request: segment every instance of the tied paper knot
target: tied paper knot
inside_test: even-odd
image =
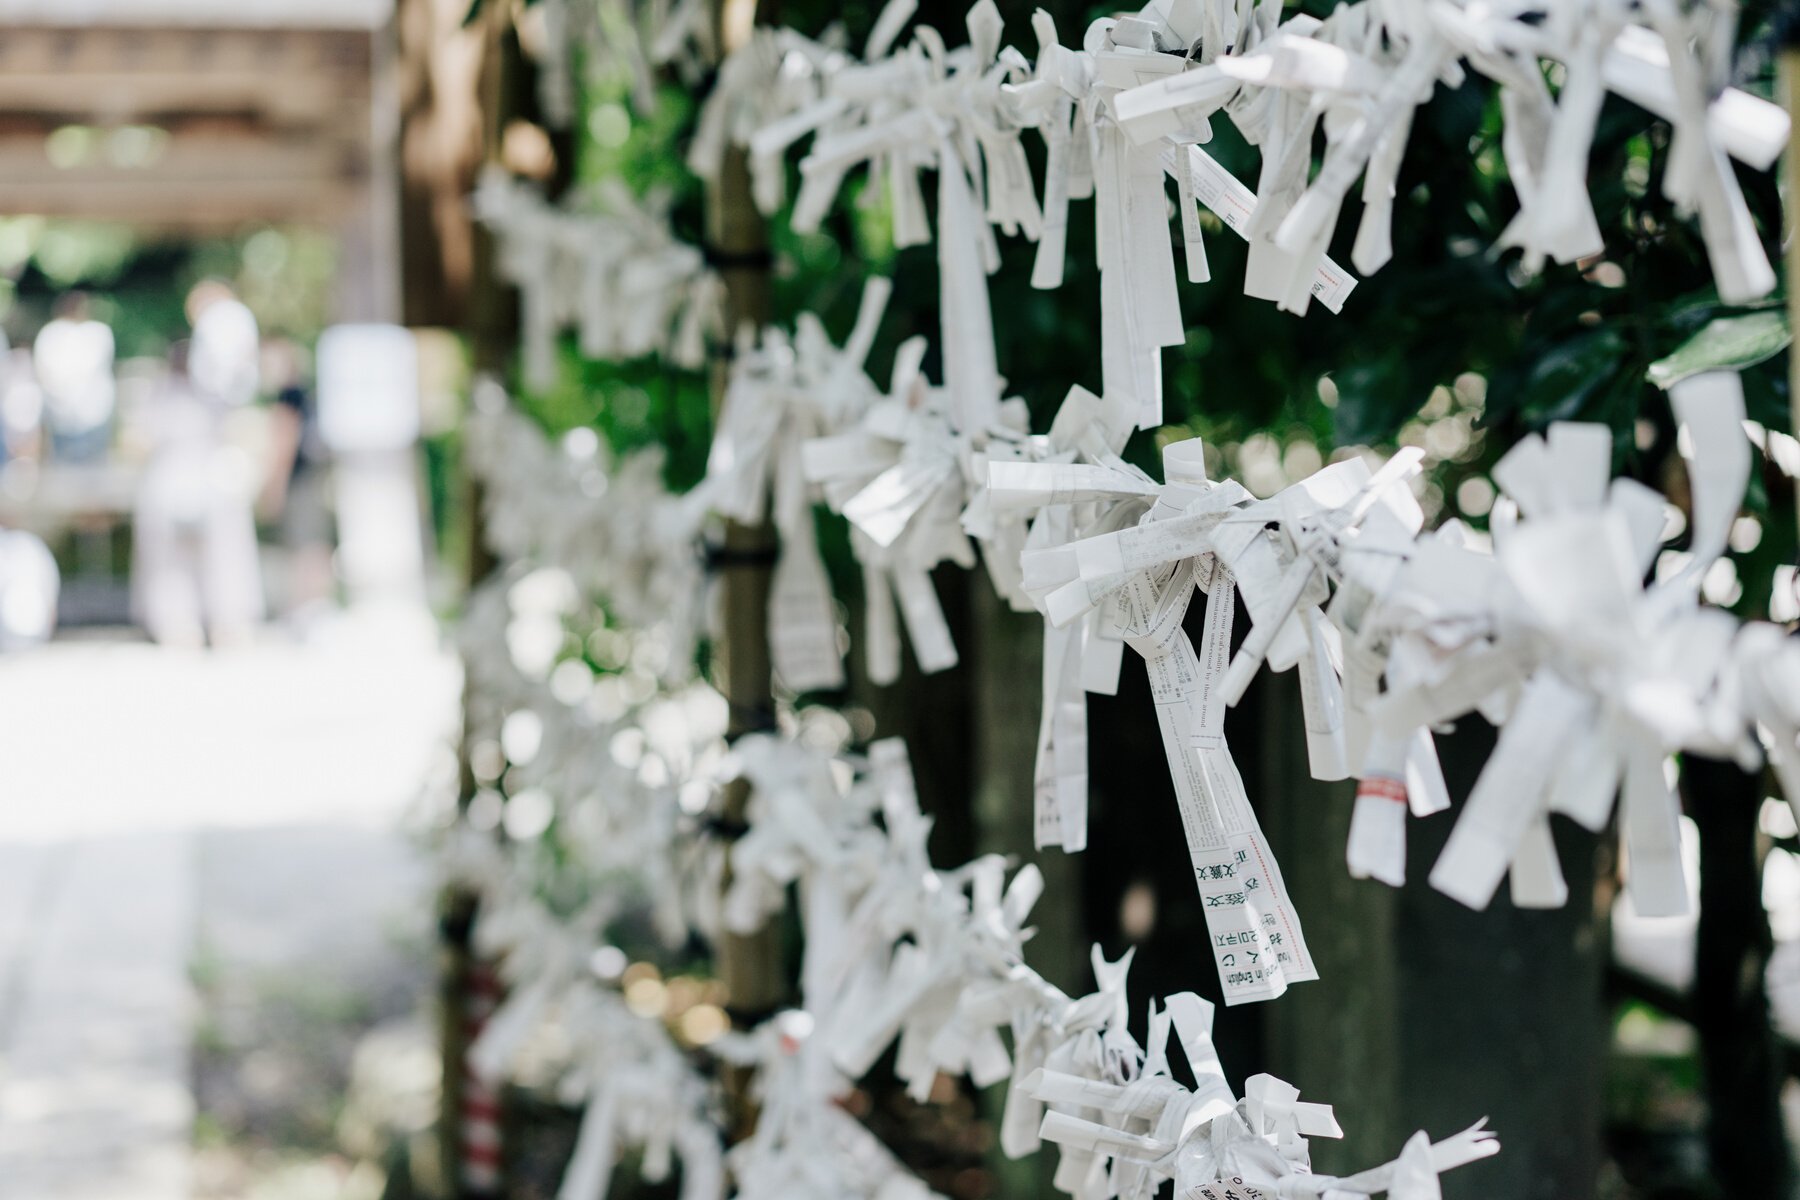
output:
[[[806,83],[776,92],[765,124],[744,138],[759,182],[756,199],[766,212],[779,205],[779,155],[806,136],[814,139],[801,162],[802,187],[794,202],[790,223],[798,232],[816,231],[850,171],[864,162],[890,192],[896,246],[905,247],[932,241],[918,172],[930,168],[938,174],[938,230],[942,347],[951,421],[960,430],[980,430],[994,423],[1003,388],[996,364],[986,278],[1000,263],[993,227],[1037,237],[1042,219],[1006,83],[1029,73],[1030,65],[1015,51],[1000,52],[1001,18],[992,0],[979,0],[967,17],[968,44],[949,50],[936,30],[921,26],[905,44],[898,39],[915,6],[913,0],[890,0],[877,20],[861,59],[799,50],[786,55],[778,68],[755,75],[780,84],[794,62],[792,77]],[[725,135],[711,132],[729,119],[722,108],[708,131],[708,158]],[[766,63],[773,56],[758,45],[747,53]]]
[[[606,1200],[614,1168],[628,1147],[641,1152],[643,1179],[654,1184],[666,1179],[676,1157],[681,1164],[680,1200],[721,1200],[725,1193],[724,1157],[717,1128],[711,1116],[712,1090],[677,1048],[661,1022],[632,1013],[617,994],[590,983],[568,1006],[563,1018],[576,1064],[561,1079],[558,1090],[566,1101],[584,1105],[575,1144],[558,1191],[558,1200]]]
[[[919,669],[929,674],[955,666],[959,658],[929,573],[946,560],[968,569],[976,564],[975,537],[988,557],[1011,562],[1016,531],[995,519],[980,502],[986,475],[977,465],[1023,437],[1027,417],[1022,401],[1010,400],[997,408],[994,423],[965,433],[952,420],[948,392],[930,384],[921,371],[927,342],[913,337],[897,350],[888,395],[868,407],[857,422],[839,434],[811,439],[801,448],[805,479],[821,487],[827,504],[851,522],[851,549],[863,571],[866,610],[865,651],[871,680],[888,684],[898,677],[900,665],[899,627],[903,623]]]
[[[1079,1114],[1081,1106],[1041,1098],[1036,1085],[1046,1071],[1086,1080],[1113,1083],[1124,1081],[1140,1055],[1128,1031],[1125,986],[1134,951],[1129,950],[1115,962],[1108,962],[1097,945],[1089,955],[1098,990],[1073,1001],[1033,976],[1021,983],[1036,988],[1035,1003],[1025,996],[1014,1002],[1014,1066],[1001,1125],[1001,1147],[1009,1157],[1018,1158],[1035,1151],[1041,1146],[1040,1127],[1047,1106]],[[1052,1185],[1074,1195],[1090,1189],[1098,1166],[1093,1155],[1079,1148],[1062,1147]]]
[[[1253,625],[1232,659],[1221,687],[1228,703],[1237,704],[1261,666],[1297,672],[1311,777],[1322,780],[1362,779],[1348,852],[1352,873],[1396,880],[1403,869],[1405,800],[1412,795],[1416,811],[1436,811],[1442,774],[1428,736],[1394,745],[1373,739],[1360,711],[1351,706],[1373,700],[1382,665],[1355,636],[1347,642],[1341,621],[1360,629],[1356,599],[1403,555],[1423,524],[1423,514],[1404,483],[1419,471],[1418,451],[1405,449],[1373,472],[1360,457],[1333,464],[1268,499],[1247,505],[1224,519],[1212,539],[1219,558],[1236,580]],[[1407,781],[1420,783],[1402,794]]]
[[[1212,1007],[1191,993],[1181,993],[1150,1013],[1148,1049],[1123,1082],[1083,1078],[1047,1069],[1027,1081],[1038,1098],[1059,1103],[1043,1116],[1043,1138],[1092,1156],[1094,1165],[1071,1193],[1084,1199],[1152,1200],[1164,1180],[1173,1180],[1176,1195],[1214,1200],[1278,1200],[1387,1193],[1410,1200],[1427,1200],[1438,1195],[1438,1174],[1498,1152],[1498,1142],[1480,1126],[1435,1145],[1423,1133],[1415,1134],[1395,1161],[1343,1179],[1311,1174],[1308,1138],[1343,1136],[1329,1106],[1300,1101],[1298,1090],[1269,1074],[1250,1077],[1240,1100],[1224,1078],[1211,1037]],[[1173,1032],[1197,1083],[1191,1091],[1171,1078],[1167,1047]]]
[[[839,1104],[837,1090],[820,1088],[810,1061],[821,1052],[810,1013],[795,1010],[776,1015],[753,1032],[728,1038],[719,1048],[730,1061],[757,1067],[755,1093],[760,1105],[756,1126],[750,1136],[731,1149],[726,1157],[740,1196],[763,1200],[789,1200],[796,1195],[850,1198],[854,1200],[934,1200],[937,1194],[911,1173],[877,1138]]]
[[[529,563],[559,581],[558,608],[571,613],[586,593],[601,603],[615,623],[662,644],[656,659],[659,676],[672,684],[691,679],[704,589],[701,566],[691,550],[698,535],[699,513],[691,499],[670,494],[662,478],[663,455],[660,449],[638,451],[613,461],[590,430],[574,430],[557,444],[511,406],[497,387],[482,385],[470,424],[471,467],[483,487],[484,531],[493,550],[519,567]],[[555,645],[542,657],[540,675],[553,666]]]
[[[497,237],[499,271],[520,290],[523,372],[527,386],[540,390],[553,386],[558,376],[557,339],[565,331],[576,330],[581,351],[586,357],[624,359],[654,354],[690,371],[704,366],[706,338],[721,333],[723,289],[697,249],[675,240],[667,219],[672,196],[658,193],[641,199],[615,180],[572,195],[564,205],[550,205],[535,190],[494,166],[484,170],[470,201],[475,217]]]
[[[866,284],[856,323],[842,350],[832,345],[818,319],[803,313],[792,340],[766,329],[757,343],[741,339],[708,459],[706,477],[692,501],[729,519],[755,525],[770,513],[781,544],[770,591],[768,638],[775,671],[783,683],[796,692],[841,688],[844,683],[838,625],[811,512],[819,488],[805,476],[802,453],[808,441],[837,433],[857,421],[879,397],[863,367],[892,287],[885,279],[873,278]]]
[[[473,945],[481,957],[498,960],[501,978],[508,986],[508,994],[466,1054],[469,1068],[478,1078],[491,1082],[501,1079],[549,1011],[560,1005],[581,980],[596,933],[610,914],[610,904],[598,900],[568,925],[556,920],[540,905],[526,896],[490,896],[476,922]]]
[[[724,928],[739,933],[752,933],[785,904],[787,887],[798,879],[868,869],[869,855],[858,859],[859,834],[870,833],[866,811],[839,787],[830,755],[769,735],[751,735],[738,740],[723,770],[722,779],[746,778],[751,784],[748,831],[735,842],[731,858],[731,881],[722,900]],[[847,886],[860,893],[860,878]]]
[[[1107,462],[1063,468],[1060,482],[1041,469],[1034,480],[1017,471],[994,471],[1006,484],[1021,476],[1017,490],[1064,488],[1068,499],[1115,498],[1104,523],[1118,527],[1026,553],[1024,576],[1052,628],[1092,617],[1105,640],[1128,645],[1144,660],[1214,955],[1229,1004],[1281,995],[1288,983],[1316,978],[1298,919],[1225,742],[1223,720],[1229,691],[1225,676],[1238,584],[1215,542],[1251,498],[1239,485],[1207,479],[1201,442],[1191,438],[1165,446],[1163,486]],[[1197,653],[1184,628],[1184,617],[1197,587],[1207,591],[1202,653]]]
[[[581,82],[577,67],[585,67],[589,78],[604,79],[629,78],[633,103],[644,113],[654,113],[657,101],[655,72],[670,67],[685,84],[697,85],[704,68],[719,57],[713,25],[702,0],[643,2],[639,0],[536,0],[542,25],[539,37],[527,39],[526,48],[536,60],[539,104],[546,120],[554,127],[567,130],[576,120]]]
[[[1155,482],[1117,456],[1130,431],[1129,415],[1079,386],[1070,389],[1047,435],[1026,438],[1009,457],[989,454],[983,498],[994,521],[1026,522],[1025,537],[1017,542],[1017,590],[1033,608],[1041,606],[1053,582],[1058,549],[1090,534],[1109,530],[1137,517],[1157,491]],[[1086,848],[1088,779],[1085,692],[1115,694],[1123,643],[1096,612],[1072,624],[1047,621],[1044,628],[1043,702],[1034,775],[1034,839],[1037,847],[1059,846],[1072,853]]]
[[[1679,803],[1665,774],[1665,760],[1683,748],[1711,750],[1742,720],[1719,685],[1738,626],[1726,613],[1695,607],[1691,572],[1645,589],[1641,580],[1656,558],[1664,524],[1662,497],[1626,480],[1609,481],[1613,441],[1605,427],[1564,424],[1515,446],[1494,471],[1519,517],[1501,516],[1494,547],[1508,616],[1499,638],[1529,664],[1496,747],[1431,877],[1435,887],[1480,908],[1510,867],[1515,902],[1543,907],[1561,904],[1567,894],[1549,837],[1548,814],[1559,811],[1591,829],[1604,828],[1621,785],[1628,895],[1643,915],[1677,915],[1689,909],[1678,827]],[[1724,533],[1737,507],[1749,469],[1747,445],[1739,462],[1696,461],[1695,562],[1702,571],[1724,546]],[[1708,388],[1703,408],[1677,398],[1677,410],[1693,420],[1695,448],[1741,444],[1742,399],[1732,375],[1724,393]],[[1713,484],[1699,474],[1722,466],[1729,506],[1714,512]]]
[[[1007,970],[1022,959],[1023,922],[1042,887],[1041,874],[1027,865],[1003,888],[1004,861],[990,855],[956,871],[934,872],[909,911],[887,929],[879,969],[866,979],[862,1005],[843,1004],[846,1018],[834,1032],[832,1059],[849,1078],[860,1078],[891,1042],[900,1041],[895,1071],[914,1098],[923,1102],[939,1072],[968,1073],[981,1087],[1007,1078],[1011,1063],[995,1026],[984,1023],[979,1008],[961,1003],[969,983]]]

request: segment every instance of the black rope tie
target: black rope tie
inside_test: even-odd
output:
[[[780,550],[778,545],[772,544],[748,547],[734,547],[711,543],[702,545],[701,555],[704,568],[711,574],[726,570],[760,568],[772,569],[779,560]]]
[[[776,732],[778,728],[777,715],[772,704],[765,702],[752,705],[729,704],[729,727],[731,731],[726,734],[727,743],[733,743],[747,735]]]
[[[774,265],[774,252],[767,247],[738,251],[727,250],[709,245],[702,249],[704,263],[718,271],[743,270],[747,269],[770,270]]]
[[[727,1003],[724,1009],[734,1029],[743,1030],[754,1029],[789,1009],[790,1005],[763,1006],[752,1008],[739,1006]]]
[[[721,815],[711,815],[702,820],[701,827],[704,834],[723,841],[734,842],[747,834],[750,828],[749,823],[741,818],[734,818]]]

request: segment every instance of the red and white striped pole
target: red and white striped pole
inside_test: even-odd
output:
[[[474,962],[468,967],[462,1014],[463,1031],[457,1159],[459,1195],[468,1200],[500,1196],[502,1136],[500,1083],[484,1081],[470,1066],[468,1051],[480,1036],[503,997],[503,985],[492,963]]]

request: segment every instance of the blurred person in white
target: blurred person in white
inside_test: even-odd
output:
[[[57,301],[54,318],[41,329],[33,345],[33,359],[44,402],[44,423],[50,435],[51,458],[71,463],[93,463],[104,459],[109,449],[115,402],[114,360],[115,346],[113,331],[106,324],[91,317],[88,298],[82,292],[70,292]]]
[[[30,346],[12,348],[4,330],[0,330],[0,462],[23,458],[37,459],[41,457],[43,399],[41,386],[37,383]]]
[[[275,396],[270,415],[268,464],[258,504],[259,518],[275,525],[286,555],[283,612],[298,633],[329,612],[336,585],[333,560],[335,533],[327,449],[320,432],[316,400],[307,380],[307,351],[290,337],[275,335],[263,341],[263,374]]]
[[[31,533],[19,530],[0,529],[0,653],[24,650],[47,642],[55,631],[60,583],[60,573],[54,557],[42,539]]]
[[[258,337],[255,319],[224,283],[205,281],[189,295],[187,309],[195,336],[172,349],[169,376],[146,417],[151,451],[136,505],[133,597],[138,617],[158,643],[184,646],[241,644],[250,640],[265,611],[252,504],[256,481],[247,457],[223,440],[226,413],[253,400],[258,384]]]
[[[185,313],[193,331],[189,356],[189,374],[196,392],[222,408],[234,408],[254,401],[259,384],[260,340],[257,319],[226,282],[215,279],[205,279],[191,290],[185,302]]]

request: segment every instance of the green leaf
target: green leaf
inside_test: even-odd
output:
[[[1532,363],[1525,376],[1517,398],[1517,407],[1530,426],[1542,427],[1557,421],[1575,419],[1617,371],[1626,349],[1624,337],[1613,328],[1601,327],[1558,341]]]
[[[1779,310],[1767,310],[1743,315],[1719,318],[1710,322],[1669,355],[1651,364],[1645,374],[1649,381],[1664,389],[1690,376],[1712,370],[1741,370],[1767,360],[1789,346],[1792,340],[1785,313]]]

